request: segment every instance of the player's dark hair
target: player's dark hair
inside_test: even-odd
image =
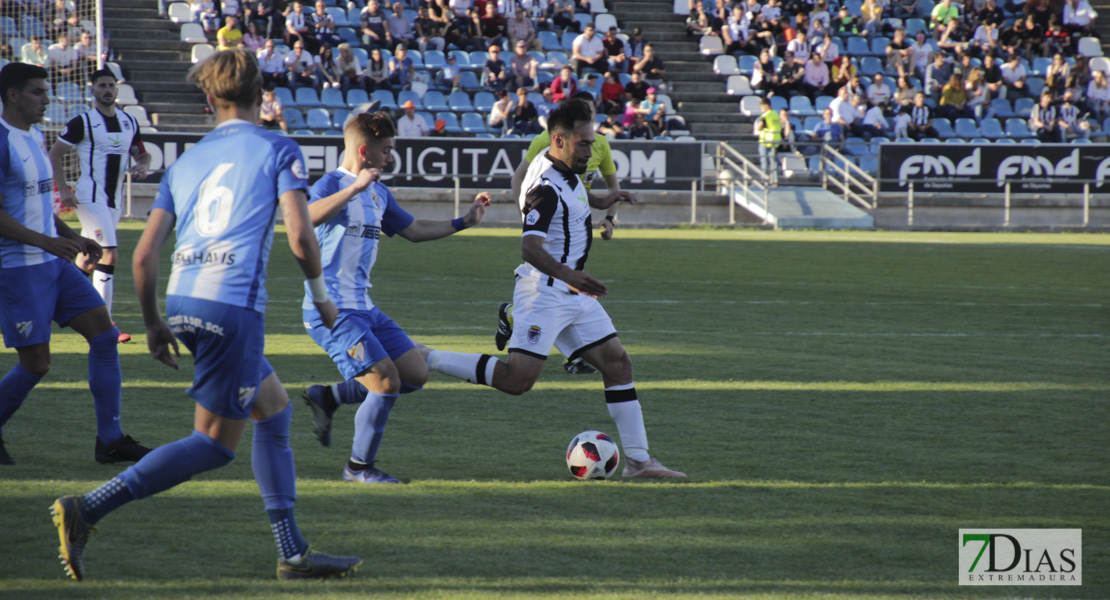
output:
[[[46,79],[48,76],[47,70],[42,67],[26,63],[21,63],[13,62],[5,66],[0,72],[0,100],[6,105],[8,91],[12,89],[21,89],[30,81],[36,79]]]
[[[592,110],[590,105],[585,101],[575,98],[560,101],[558,106],[548,114],[548,129],[551,134],[566,135],[583,123],[592,123]]]
[[[92,73],[89,78],[89,82],[92,83],[102,77],[109,77],[116,81],[116,76],[111,70],[106,68],[102,68]]]
[[[357,115],[347,123],[344,131],[345,135],[350,134],[358,135],[363,140],[367,142],[380,140],[386,138],[396,137],[396,129],[392,118],[387,111],[361,113]]]
[[[579,91],[572,95],[571,98],[574,99],[582,100],[588,103],[592,103],[595,102],[595,98],[590,92],[586,91]]]

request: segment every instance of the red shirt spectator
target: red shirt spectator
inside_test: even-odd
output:
[[[560,76],[552,81],[551,88],[553,95],[553,102],[558,102],[563,99],[573,96],[577,91],[577,85],[572,76],[572,69],[568,64],[562,67]]]

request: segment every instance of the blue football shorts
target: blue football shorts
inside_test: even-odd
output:
[[[214,301],[172,295],[167,298],[167,313],[171,330],[194,357],[194,381],[187,393],[199,404],[211,412],[227,418],[242,419],[249,417],[258,393],[259,384],[275,370],[264,357],[264,314],[254,310]]]
[[[105,303],[85,274],[70,262],[58,258],[41,264],[4,268],[0,269],[0,326],[6,347],[22,347],[49,342],[51,338],[51,319],[64,327],[73,318]]]
[[[327,330],[316,311],[305,310],[303,314],[305,327],[312,339],[329,354],[345,379],[351,379],[365,372],[376,363],[387,357],[396,360],[415,346],[402,328],[376,307],[367,311],[361,310],[341,309],[333,329]]]

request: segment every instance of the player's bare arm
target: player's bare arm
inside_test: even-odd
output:
[[[180,368],[174,356],[180,357],[180,351],[175,337],[163,318],[159,309],[157,289],[158,283],[158,265],[161,251],[173,229],[176,219],[171,213],[163,209],[156,208],[151,211],[147,224],[133,254],[133,274],[147,336],[148,349],[152,357],[175,370]]]
[[[279,199],[287,232],[289,246],[307,280],[313,280],[322,276],[321,253],[309,214],[305,190],[291,190],[281,194]],[[332,329],[338,314],[337,307],[329,298],[321,302],[314,302],[326,327]]]
[[[559,262],[543,248],[544,238],[539,236],[531,235],[522,236],[521,246],[523,259],[541,272],[564,282],[574,291],[597,298],[607,295],[607,287],[587,273],[573,269]]]
[[[609,209],[614,206],[619,202],[626,202],[630,204],[636,204],[638,200],[631,192],[619,190],[609,192],[604,198],[593,194],[588,194],[589,203],[592,208],[599,209]]]
[[[129,171],[132,178],[136,180],[143,180],[147,177],[152,159],[151,154],[144,152],[142,154],[133,157],[134,164],[130,167]]]
[[[66,238],[58,237],[53,238],[34,231],[25,227],[5,212],[0,209],[0,237],[8,238],[17,242],[37,247],[68,261],[72,261],[78,253],[82,251],[82,246],[75,241]]]
[[[355,197],[366,189],[380,177],[380,170],[373,168],[363,168],[358,174],[355,181],[349,186],[331,195],[315,201],[308,205],[308,213],[313,226],[317,226],[331,220]]]
[[[75,242],[81,247],[81,252],[89,257],[90,261],[99,261],[102,256],[104,251],[100,244],[91,239],[80,236],[77,232],[73,231],[66,223],[56,216],[54,216],[55,228],[59,237]]]
[[[601,235],[602,239],[607,241],[612,239],[615,226],[615,221],[620,203],[615,203],[607,210],[605,218],[602,221],[602,230]],[[621,189],[619,179],[615,172],[607,175],[602,176],[610,193]]]
[[[73,146],[59,140],[54,143],[49,152],[49,157],[53,168],[54,178],[54,182],[59,192],[62,205],[72,209],[77,207],[78,202],[73,191],[69,186],[65,179],[64,158],[73,150]]]
[[[456,220],[444,221],[416,220],[405,229],[398,233],[405,239],[412,242],[429,241],[444,238],[464,229],[478,225],[483,218],[487,208],[490,204],[491,198],[487,191],[478,194],[467,213],[462,218],[461,227],[457,226]]]

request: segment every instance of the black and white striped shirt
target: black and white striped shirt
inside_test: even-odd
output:
[[[115,209],[121,200],[121,189],[129,163],[130,156],[137,156],[144,153],[138,122],[135,118],[121,110],[115,110],[115,117],[107,117],[95,108],[67,122],[66,129],[57,140],[76,147],[81,173],[75,193],[79,203],[102,202]]]
[[[583,270],[587,261],[592,239],[591,209],[586,189],[580,176],[564,164],[546,153],[535,158],[530,165],[522,187],[524,224],[522,236],[538,235],[544,238],[544,249],[559,262],[576,270]],[[515,274],[564,291],[570,291],[566,283],[543,273],[529,263],[524,263],[516,269]]]
[[[911,121],[915,126],[923,127],[928,125],[929,121],[932,117],[932,109],[925,105],[919,106],[916,105],[911,107],[910,113]]]
[[[1078,124],[1080,111],[1074,104],[1066,103],[1059,107],[1058,112],[1060,120],[1066,123],[1071,127],[1076,127]]]
[[[1058,112],[1056,107],[1051,105],[1046,108],[1038,104],[1032,110],[1030,118],[1030,128],[1033,129],[1032,123],[1034,119],[1038,120],[1047,128],[1053,127],[1058,117]]]

